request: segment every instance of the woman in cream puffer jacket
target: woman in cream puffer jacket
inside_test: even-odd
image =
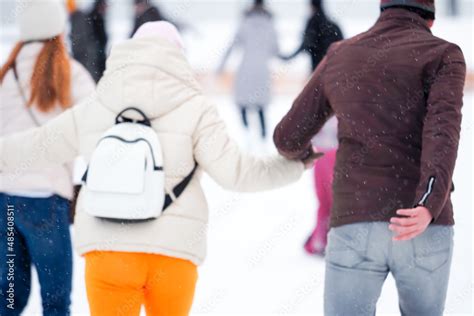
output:
[[[114,124],[115,116],[126,107],[138,107],[149,117],[162,145],[166,181],[165,185],[167,192],[191,172],[196,161],[198,165],[197,172],[181,196],[173,202],[163,215],[155,220],[125,225],[95,218],[84,212],[82,198],[79,194],[75,224],[75,248],[82,255],[91,252],[127,252],[157,254],[187,260],[196,265],[202,264],[206,253],[206,230],[208,219],[208,208],[199,180],[201,172],[205,171],[225,189],[246,192],[251,192],[272,189],[294,182],[300,177],[305,165],[299,161],[290,161],[280,156],[257,158],[241,152],[235,142],[230,139],[216,108],[203,94],[181,49],[168,40],[155,36],[129,39],[114,46],[108,59],[104,77],[100,80],[95,94],[85,101],[68,110],[44,126],[26,131],[7,138],[0,139],[0,171],[14,170],[30,162],[30,168],[39,169],[68,162],[80,154],[88,160],[101,135]]]

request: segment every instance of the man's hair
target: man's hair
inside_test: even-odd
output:
[[[429,11],[414,7],[401,5],[394,5],[396,6],[391,6],[386,8],[382,8],[381,10],[382,12],[393,8],[399,8],[404,9],[417,14],[421,17],[426,20],[433,20],[435,19],[435,15],[433,12],[429,12]]]

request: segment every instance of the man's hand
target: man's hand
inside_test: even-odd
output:
[[[401,215],[403,217],[391,217],[390,222],[389,229],[396,233],[397,235],[393,237],[393,240],[398,241],[411,239],[419,235],[424,232],[432,220],[432,216],[428,209],[422,206],[418,206],[418,207],[410,209],[401,209],[397,210],[397,215]]]

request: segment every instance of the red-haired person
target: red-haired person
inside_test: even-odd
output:
[[[69,200],[72,196],[72,183],[69,165],[60,165],[34,170],[26,169],[41,153],[60,139],[61,134],[54,137],[42,139],[23,164],[14,170],[0,174],[0,205],[2,212],[0,219],[0,257],[12,259],[7,263],[0,265],[0,315],[19,315],[26,305],[29,296],[31,279],[31,266],[34,265],[40,282],[43,311],[44,315],[69,315],[70,297],[72,277],[72,261],[71,240],[69,230]],[[4,136],[40,126],[52,120],[66,109],[92,93],[95,83],[85,69],[69,57],[63,39],[66,20],[65,9],[58,0],[31,1],[19,14],[20,38],[0,71],[0,136]],[[14,269],[14,279],[8,278],[8,272]],[[8,295],[14,288],[14,295]],[[3,150],[0,155],[5,156]]]

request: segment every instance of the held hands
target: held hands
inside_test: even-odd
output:
[[[325,154],[321,152],[317,152],[315,148],[314,147],[310,155],[304,159],[302,161],[305,167],[305,169],[310,169],[313,167],[314,163],[315,160],[318,159],[324,155]]]
[[[419,235],[424,232],[432,220],[432,215],[426,207],[422,206],[420,206],[410,209],[401,209],[397,210],[397,215],[401,215],[401,217],[392,217],[390,221],[389,229],[398,234],[392,238],[396,241],[409,240]]]

